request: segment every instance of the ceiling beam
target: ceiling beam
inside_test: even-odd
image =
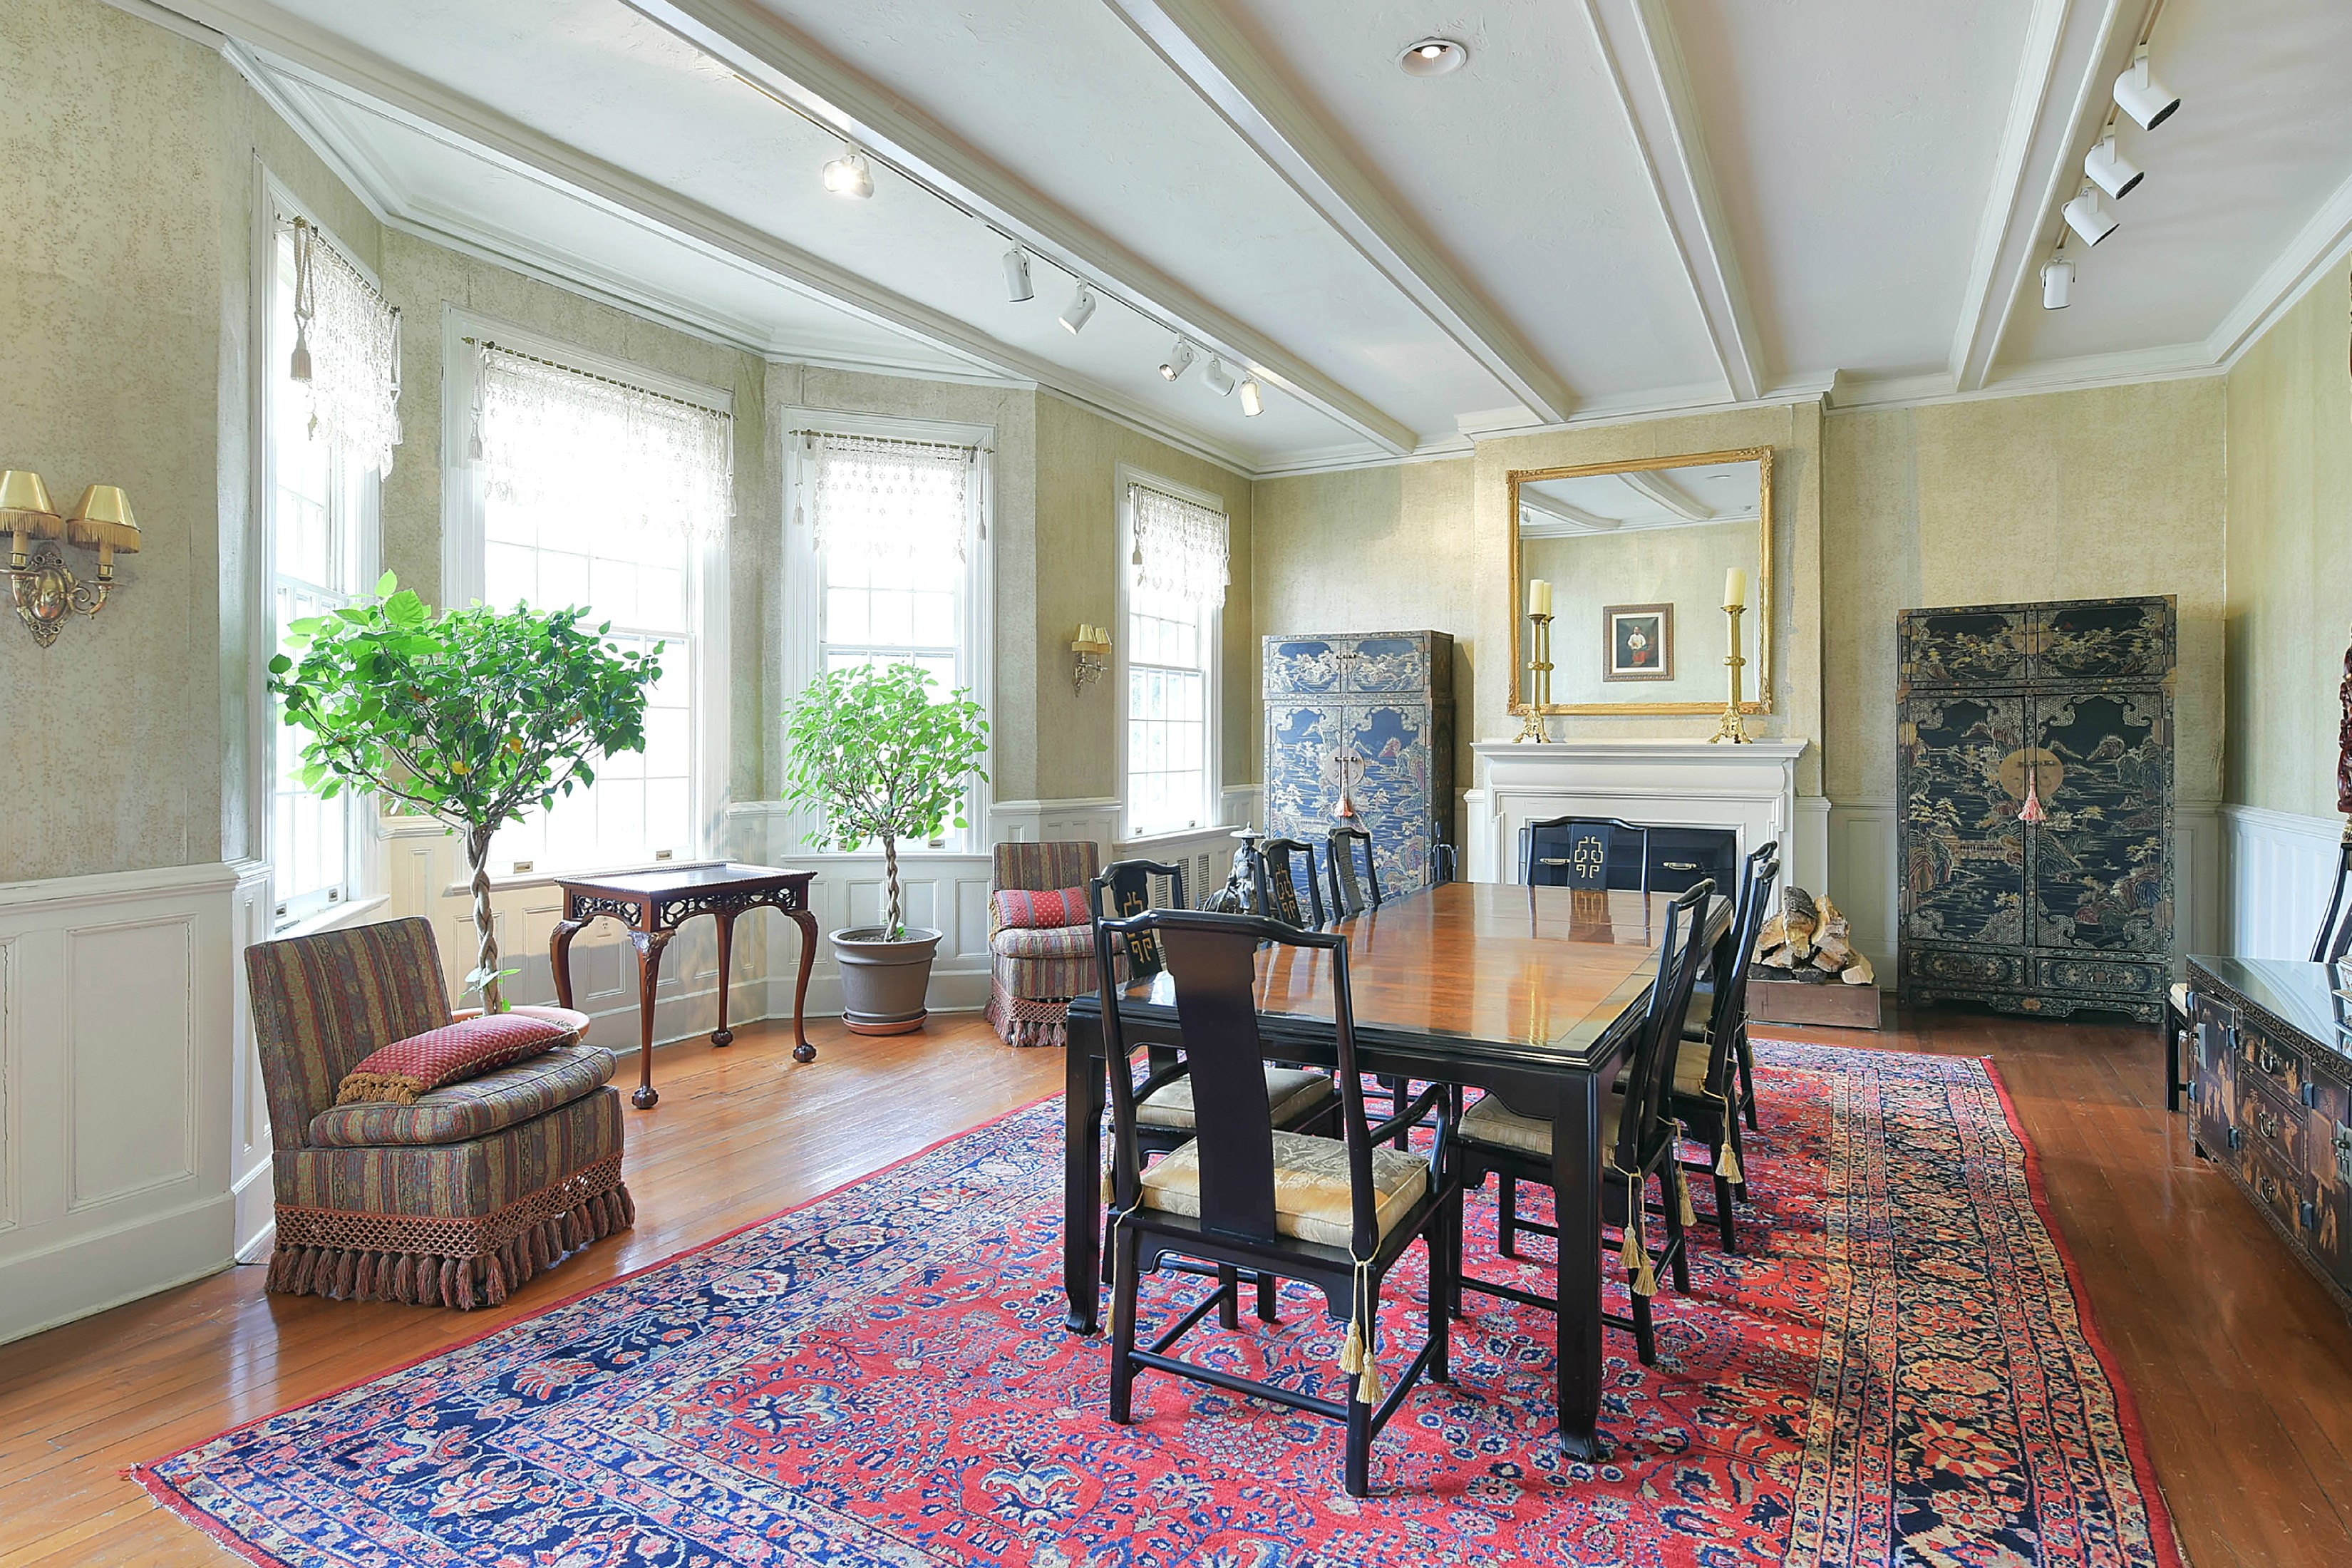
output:
[[[1716,510],[1701,502],[1680,485],[1668,479],[1659,470],[1625,470],[1616,476],[1626,485],[1684,521],[1690,522],[1707,522],[1718,520]]]
[[[725,260],[748,268],[790,289],[982,367],[1036,384],[1236,472],[1254,474],[1254,460],[1167,419],[1164,412],[882,286],[740,220],[568,145],[261,0],[173,0],[174,11],[260,53],[268,66],[285,68],[320,90],[343,89],[377,113]]]
[[[2055,207],[2061,191],[2080,181],[2080,125],[2118,68],[2111,59],[2119,33],[2116,24],[2125,0],[2032,0],[2011,99],[1998,148],[1948,363],[1952,390],[1966,393],[1985,388],[2011,315],[2054,238]]]
[[[1541,491],[1539,485],[1530,484],[1519,488],[1521,511],[1537,513],[1553,520],[1551,526],[1528,526],[1523,517],[1520,531],[1523,537],[1554,537],[1588,532],[1619,530],[1623,521],[1592,512],[1563,499]]]
[[[625,0],[627,5],[717,61],[992,225],[1078,275],[1147,319],[1164,321],[1213,352],[1248,364],[1254,374],[1398,456],[1416,447],[1415,431],[1260,331],[1234,316],[1032,186],[908,102],[748,0]]]
[[[1568,418],[1574,401],[1563,379],[1350,155],[1333,132],[1209,0],[1105,0],[1158,55],[1333,228],[1542,421]]]
[[[1733,402],[1759,398],[1769,381],[1763,371],[1761,346],[1704,141],[1696,101],[1664,0],[1584,0],[1584,13],[1617,93],[1659,208],[1673,237]]]

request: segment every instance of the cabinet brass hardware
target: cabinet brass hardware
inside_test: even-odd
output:
[[[2317,1107],[2317,1091],[2315,1082],[2307,1079],[2301,1085],[2301,1101],[2306,1108],[2314,1108]]]
[[[2227,1130],[2227,1142],[2229,1149],[2237,1150],[2242,1146],[2242,1133],[2241,1129],[2233,1126]]]
[[[2307,1231],[2317,1229],[2317,1218],[2316,1206],[2307,1199],[2299,1203],[2299,1218],[2300,1227]]]
[[[1700,870],[1698,863],[1690,862],[1665,861],[1662,862],[1663,868],[1669,870],[1689,872]]]

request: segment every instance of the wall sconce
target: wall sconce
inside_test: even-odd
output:
[[[70,514],[59,517],[39,476],[30,470],[0,471],[0,529],[12,535],[8,574],[16,612],[43,648],[52,645],[70,611],[95,617],[114,584],[114,556],[137,552],[141,536],[125,493],[117,486],[89,485]],[[96,581],[84,583],[65,565],[53,542],[60,538],[79,548],[98,550],[100,558]]]
[[[1080,693],[1090,684],[1106,673],[1112,645],[1108,627],[1081,623],[1070,646],[1074,656],[1074,690]]]

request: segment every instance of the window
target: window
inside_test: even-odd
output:
[[[1123,619],[1127,722],[1122,742],[1127,837],[1141,837],[1198,827],[1216,820],[1215,777],[1216,651],[1227,568],[1227,519],[1212,496],[1137,478],[1127,482],[1121,539]]]
[[[932,676],[940,698],[964,688],[986,704],[987,510],[991,431],[983,427],[935,426],[835,414],[803,414],[834,427],[794,430],[787,478],[788,575],[810,585],[791,598],[807,606],[810,634],[795,652],[787,684],[793,690],[818,671],[911,661]],[[984,842],[984,786],[975,775],[965,801],[972,842]]]
[[[280,225],[275,239],[266,381],[268,550],[272,582],[270,641],[273,650],[286,653],[285,626],[296,620],[326,614],[352,602],[371,584],[373,570],[373,511],[378,475],[348,444],[331,439],[318,423],[313,386],[292,379],[292,350],[296,340],[296,239]],[[288,725],[274,700],[270,736],[270,809],[267,828],[276,920],[280,926],[299,921],[352,896],[355,797],[323,800],[297,780],[308,731]]]
[[[658,391],[624,379],[640,373],[555,346],[535,343],[528,353],[483,329],[460,339],[450,360],[472,379],[467,450],[478,440],[480,460],[463,470],[460,535],[467,560],[444,563],[452,604],[476,597],[495,607],[585,608],[593,623],[608,623],[607,642],[635,652],[661,645],[661,677],[648,693],[645,749],[595,762],[593,783],[498,831],[491,863],[506,875],[542,875],[693,858],[704,850],[724,782],[723,638],[712,626],[723,599],[724,531],[730,511],[731,426],[722,394],[688,387]]]

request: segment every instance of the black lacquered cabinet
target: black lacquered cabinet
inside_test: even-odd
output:
[[[1902,868],[1898,994],[1906,1004],[1974,1001],[2009,1011],[2063,1015],[2091,1006],[2160,1022],[2172,942],[2173,683],[2177,647],[2175,601],[2166,596],[1903,611],[1899,622],[1898,808]],[[2042,821],[2029,820],[2028,795],[2040,805]]]

